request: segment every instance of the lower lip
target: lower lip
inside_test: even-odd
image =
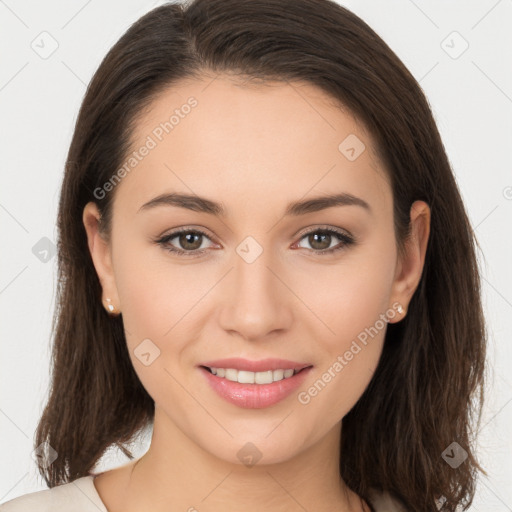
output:
[[[312,367],[305,368],[291,377],[268,384],[243,384],[219,377],[202,367],[199,368],[205,376],[212,389],[220,396],[229,402],[239,407],[254,409],[258,409],[271,406],[279,402],[287,397],[301,385]]]

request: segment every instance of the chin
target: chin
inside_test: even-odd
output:
[[[243,436],[233,432],[233,437],[226,441],[226,436],[221,435],[222,440],[209,438],[199,443],[203,449],[215,457],[228,463],[249,467],[283,463],[300,454],[304,449],[306,444],[304,440],[295,429],[294,435],[290,435],[289,429],[277,434],[278,427],[273,433],[271,429],[263,433],[255,428],[253,433],[249,428]],[[268,432],[272,432],[269,436]]]

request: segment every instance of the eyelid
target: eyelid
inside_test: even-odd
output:
[[[201,234],[215,244],[216,242],[214,241],[215,237],[209,233],[209,231],[202,227],[183,226],[170,231],[171,232],[161,235],[154,240],[158,243],[158,242],[165,239],[170,240],[178,236],[183,233],[190,233]],[[200,249],[195,251],[184,251],[192,254],[200,252]]]
[[[317,226],[310,226],[301,230],[297,233],[293,235],[294,239],[298,237],[298,240],[292,245],[295,246],[301,242],[303,238],[311,234],[319,232],[326,232],[332,234],[340,240],[340,243],[332,248],[322,250],[308,249],[307,252],[317,255],[328,255],[344,249],[348,246],[356,243],[358,239],[345,229],[327,225],[319,225]],[[171,246],[173,248],[168,248],[169,241],[183,233],[194,233],[202,235],[215,244],[214,237],[207,233],[207,229],[200,227],[186,226],[182,226],[168,233],[158,237],[153,241],[168,251],[176,255],[188,258],[199,257],[208,252],[208,248],[204,249],[197,249],[192,251],[188,251]]]
[[[321,226],[311,226],[300,231],[294,238],[298,237],[298,241],[294,243],[294,247],[298,245],[303,239],[311,234],[321,232],[327,233],[331,236],[334,236],[340,240],[340,243],[331,248],[322,250],[309,249],[307,252],[311,253],[314,255],[326,256],[331,255],[340,251],[340,252],[352,245],[356,245],[358,241],[357,238],[345,229],[326,225]]]
[[[293,237],[301,237],[301,238],[305,235],[319,231],[332,231],[337,233],[346,235],[348,237],[355,239],[355,238],[350,232],[345,229],[333,226],[327,225],[318,225],[316,226],[311,226],[302,229],[296,233]]]
[[[208,229],[202,226],[198,225],[185,225],[170,230],[170,231],[166,230],[161,234],[156,237],[158,239],[181,233],[181,232],[186,231],[190,231],[199,232],[204,234],[210,238],[215,238]]]

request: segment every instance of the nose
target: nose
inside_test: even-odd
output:
[[[270,251],[265,251],[253,262],[249,263],[235,253],[234,258],[234,267],[224,281],[220,303],[221,311],[219,315],[219,319],[222,329],[231,334],[235,333],[248,341],[257,341],[290,329],[293,319],[293,303],[297,301],[294,295],[287,286],[285,272],[270,255]]]

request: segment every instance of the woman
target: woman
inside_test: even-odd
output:
[[[59,307],[56,311],[52,390],[35,436],[41,455],[40,471],[51,489],[20,497],[0,507],[4,511],[44,508],[106,511],[225,510],[453,511],[472,502],[478,465],[472,443],[483,400],[485,333],[473,234],[429,105],[416,81],[386,44],[362,20],[338,4],[325,0],[196,0],[187,5],[171,4],[156,8],[134,24],[109,52],[94,76],[82,104],[68,156],[59,209]],[[148,425],[154,430],[147,454],[113,470],[94,474],[94,467],[108,448],[115,445],[133,459],[126,446]]]

